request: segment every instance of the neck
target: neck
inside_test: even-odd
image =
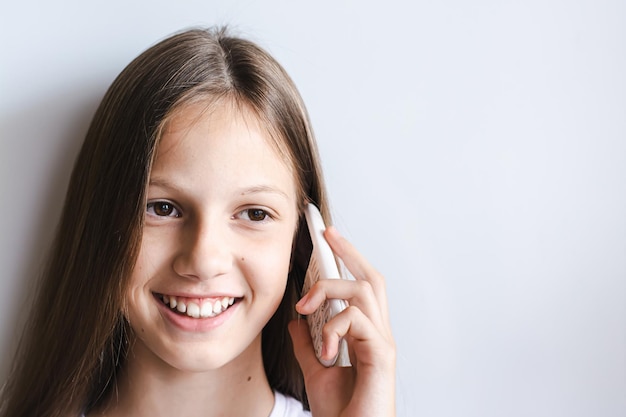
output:
[[[269,415],[274,403],[273,393],[265,374],[261,351],[261,340],[260,335],[239,357],[220,368],[204,372],[194,372],[182,371],[171,367],[159,360],[141,343],[135,343],[129,354],[127,363],[117,382],[107,406],[92,415],[103,415],[108,417],[125,416],[148,416],[155,417],[179,415],[188,417],[249,416],[265,417]]]

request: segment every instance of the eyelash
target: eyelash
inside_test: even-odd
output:
[[[151,215],[158,217],[172,217],[177,218],[181,217],[181,213],[179,209],[172,203],[168,201],[156,201],[147,203],[146,212]],[[164,214],[158,214],[157,210],[163,209],[163,206],[166,206],[165,211],[168,213]]]
[[[267,210],[259,208],[249,208],[243,210],[238,213],[239,216],[247,216],[247,219],[244,219],[255,223],[262,223],[267,221],[273,219],[273,217]],[[261,212],[261,213],[263,217],[261,220],[253,220],[251,217],[251,212]]]
[[[154,201],[147,204],[146,210],[148,214],[157,217],[169,217],[178,218],[182,215],[179,209],[172,203],[168,201]],[[249,208],[240,211],[236,217],[244,217],[244,219],[254,223],[263,223],[274,218],[267,210],[260,208]],[[261,214],[263,219],[257,220],[253,220],[253,212],[257,212],[256,215]],[[163,210],[166,214],[158,214],[158,210]]]

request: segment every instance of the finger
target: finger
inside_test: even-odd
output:
[[[364,280],[368,280],[371,275],[378,274],[369,263],[348,240],[343,237],[334,226],[328,226],[324,232],[324,236],[334,252],[340,257],[356,279]]]
[[[334,252],[343,262],[346,267],[357,280],[369,282],[378,301],[381,313],[387,322],[389,321],[388,312],[388,303],[386,295],[385,281],[383,276],[370,264],[350,242],[341,235],[335,227],[331,226],[326,228],[324,236]]]
[[[332,357],[337,351],[340,338],[348,339],[353,351],[351,361],[357,377],[355,381],[355,389],[351,396],[352,401],[348,407],[350,411],[347,415],[364,416],[395,416],[395,392],[394,383],[396,354],[393,339],[388,339],[381,335],[364,314],[357,307],[351,306],[327,323],[323,329],[323,338],[328,356]]]
[[[378,300],[373,291],[371,284],[366,281],[353,281],[333,279],[324,279],[318,281],[300,301],[296,305],[296,309],[300,314],[307,315],[311,314],[320,307],[326,299],[338,299],[347,300],[349,304],[358,308],[378,327],[382,330],[385,326],[384,318],[381,314],[381,311]]]
[[[350,341],[359,367],[363,365],[380,367],[381,365],[393,368],[395,364],[393,341],[388,339],[385,335],[380,333],[378,330],[363,312],[354,306],[352,305],[329,321],[323,328],[324,358],[332,358],[337,354],[339,347],[339,342],[341,338],[345,338]]]
[[[297,319],[292,321],[288,324],[288,328],[292,341],[296,358],[302,370],[304,378],[308,379],[309,375],[313,374],[323,368],[316,356],[312,342],[307,322],[303,319]]]

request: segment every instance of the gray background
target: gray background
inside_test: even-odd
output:
[[[5,380],[34,279],[57,222],[73,160],[95,107],[112,80],[135,55],[170,33],[190,25],[230,23],[235,30],[267,47],[291,73],[307,103],[320,145],[337,225],[387,277],[393,326],[398,348],[398,416],[626,416],[626,4],[622,1],[454,1],[382,2],[198,1],[110,0],[106,1],[4,2],[1,13],[0,116],[1,221],[0,380]]]

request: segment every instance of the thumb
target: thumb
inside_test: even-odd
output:
[[[324,368],[318,360],[315,353],[306,319],[297,319],[291,321],[288,326],[288,328],[292,341],[296,358],[302,370],[305,380],[312,374],[319,370]]]

